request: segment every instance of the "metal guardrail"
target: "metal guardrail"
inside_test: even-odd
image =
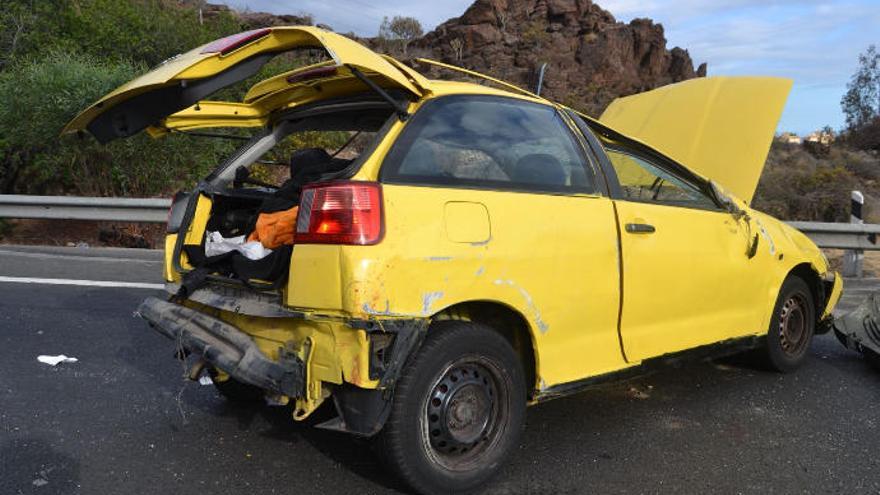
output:
[[[818,246],[822,248],[854,250],[880,250],[880,224],[834,223],[812,222],[788,222],[788,224],[804,233]]]
[[[90,220],[134,222],[165,223],[171,203],[171,199],[153,198],[146,199],[138,198],[74,197],[62,196],[0,195],[0,218],[66,219],[71,220]]]
[[[0,218],[21,218],[87,220],[162,223],[166,222],[171,200],[160,198],[123,198],[11,195],[0,195]],[[821,248],[827,248],[853,250],[880,250],[880,224],[834,223],[810,222],[787,222],[792,226],[806,234]]]

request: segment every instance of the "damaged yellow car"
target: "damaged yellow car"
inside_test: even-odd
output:
[[[420,493],[455,493],[475,489],[495,473],[519,441],[526,405],[554,398],[676,358],[756,350],[775,370],[790,371],[804,361],[813,335],[828,330],[831,311],[841,294],[841,282],[817,247],[800,232],[749,207],[791,81],[774,78],[703,78],[616,100],[598,120],[505,83],[471,72],[491,85],[435,80],[342,36],[314,27],[275,27],[225,38],[182,54],[104,97],[69,123],[66,132],[87,132],[103,142],[145,131],[155,136],[215,127],[254,128],[254,136],[189,193],[177,195],[169,215],[164,273],[169,296],[144,300],[138,313],[184,354],[194,354],[191,376],[210,372],[220,392],[233,399],[268,398],[293,405],[293,420],[304,420],[324,403],[336,416],[320,426],[376,439],[390,468]],[[281,182],[252,173],[288,138],[307,131],[345,132],[365,142],[356,152],[313,148],[293,150]],[[274,56],[303,48],[325,50],[327,60],[280,74],[253,85],[241,102],[206,101],[210,94],[252,76]]]

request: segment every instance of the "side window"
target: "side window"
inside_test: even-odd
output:
[[[624,151],[606,148],[607,155],[616,173],[624,199],[633,201],[648,202],[705,209],[716,209],[717,205],[696,186],[674,175],[662,168],[642,158]]]
[[[587,164],[581,149],[569,129],[555,110],[549,106],[502,97],[468,96],[448,96],[430,102],[414,116],[385,160],[381,178],[394,182],[460,185],[504,189],[595,193],[595,178],[592,167]]]

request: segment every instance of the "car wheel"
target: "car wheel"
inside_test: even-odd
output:
[[[770,323],[766,338],[766,344],[763,351],[766,362],[770,368],[780,372],[791,372],[798,368],[806,359],[809,347],[815,332],[816,318],[816,313],[811,291],[803,280],[794,276],[789,276],[783,284],[778,297]]]
[[[517,354],[505,338],[483,325],[458,321],[442,321],[431,325],[424,343],[404,369],[396,387],[390,416],[377,440],[382,456],[389,468],[416,491],[425,494],[460,493],[475,489],[494,475],[518,443],[524,419],[526,402],[526,387],[521,364]]]
[[[257,402],[263,401],[264,395],[264,391],[261,389],[252,385],[241,382],[227,375],[221,375],[215,368],[209,367],[208,372],[216,389],[223,397],[232,402],[244,403]]]

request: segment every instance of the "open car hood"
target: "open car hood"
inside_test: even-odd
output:
[[[716,182],[735,195],[750,203],[758,183],[779,119],[792,84],[788,79],[765,77],[715,77],[694,79],[666,86],[650,91],[614,100],[599,119],[602,124],[645,143],[701,175]]]
[[[219,90],[252,76],[276,54],[299,48],[323,48],[333,60],[277,76],[254,86],[242,103],[213,102],[199,118],[190,117],[188,127],[193,127],[229,124],[252,125],[274,105],[282,105],[282,99],[276,99],[258,106],[256,101],[286,90],[292,86],[310,84],[329,79],[354,81],[350,68],[355,68],[385,88],[396,89],[416,97],[422,94],[418,79],[395,63],[348,38],[316,27],[298,26],[267,28],[240,33],[204,45],[168,60],[149,72],[114,90],[86,109],[66,125],[62,133],[88,131],[102,142],[133,135],[184,109],[189,113],[198,112],[198,102]]]

